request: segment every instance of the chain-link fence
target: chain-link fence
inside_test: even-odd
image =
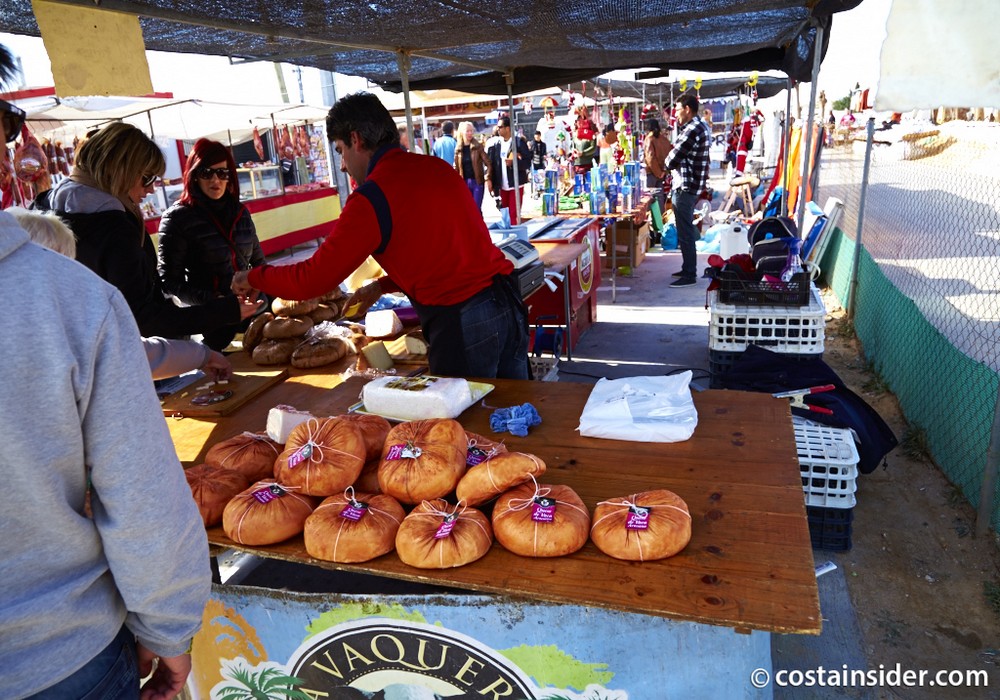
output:
[[[1000,125],[980,122],[951,122],[908,134],[903,125],[874,133],[863,223],[857,282],[853,303],[855,329],[870,365],[896,395],[911,427],[902,446],[926,450],[971,503],[978,508],[1000,385]],[[844,303],[848,300],[852,263],[856,242],[866,143],[864,130],[854,139],[828,147],[822,155],[819,191],[814,198],[822,206],[831,195],[845,202],[840,232],[822,260],[826,280]],[[994,488],[990,524],[1000,532],[1000,492]]]

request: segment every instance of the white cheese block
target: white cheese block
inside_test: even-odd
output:
[[[414,377],[397,377],[389,376],[377,378],[365,385],[362,395],[365,411],[403,420],[415,420],[433,418],[454,418],[472,404],[473,400],[469,384],[465,379],[440,377],[426,375]]]
[[[417,355],[426,355],[428,351],[428,346],[426,342],[423,338],[416,335],[405,335],[404,339],[406,350],[409,353]]]
[[[312,414],[305,411],[300,411],[291,406],[285,405],[278,405],[270,409],[266,423],[266,432],[271,439],[281,444],[285,444],[290,433],[294,428],[312,418]]]
[[[366,314],[365,321],[365,331],[367,336],[376,338],[393,336],[402,332],[403,328],[403,324],[393,309],[385,309],[384,310],[370,311]]]
[[[392,368],[394,364],[389,352],[382,341],[374,341],[365,346],[361,351],[371,367],[381,370],[387,370]]]

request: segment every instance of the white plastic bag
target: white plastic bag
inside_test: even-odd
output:
[[[697,414],[689,387],[693,372],[687,371],[676,375],[629,377],[615,380],[601,379],[596,383],[582,413],[578,430],[584,436],[644,442],[677,442],[690,439],[697,425]]]

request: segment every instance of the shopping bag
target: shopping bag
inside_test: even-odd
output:
[[[691,370],[666,376],[640,376],[611,380],[603,378],[596,383],[582,413],[578,429],[582,436],[643,442],[679,442],[689,439],[697,426],[697,412],[690,392]]]

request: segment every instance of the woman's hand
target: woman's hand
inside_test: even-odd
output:
[[[187,678],[192,668],[191,657],[187,654],[171,657],[159,657],[140,643],[136,644],[140,678],[146,678],[152,671],[152,675],[143,686],[141,690],[141,700],[173,700],[183,689]],[[158,662],[154,672],[153,663],[157,658]]]
[[[227,358],[217,351],[209,350],[207,357],[201,368],[209,378],[215,381],[227,381],[232,377],[233,371],[232,365]]]

